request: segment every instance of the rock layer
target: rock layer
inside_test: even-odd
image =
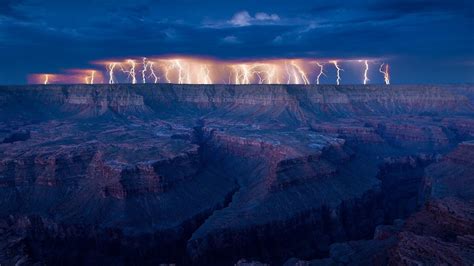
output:
[[[0,216],[2,239],[12,244],[0,246],[0,263],[41,262],[48,264],[147,264],[170,263],[204,265],[259,263],[360,263],[470,263],[472,248],[471,216],[467,215],[474,192],[464,185],[474,177],[472,164],[474,129],[474,86],[340,86],[248,85],[155,85],[84,85],[0,87]],[[440,227],[435,219],[426,218],[440,216],[447,225]],[[419,232],[420,223],[430,231]],[[411,253],[412,249],[423,250],[423,254]],[[431,241],[437,244],[430,248],[425,245]]]

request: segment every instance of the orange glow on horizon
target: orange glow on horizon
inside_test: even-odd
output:
[[[344,71],[338,63],[348,63],[355,60],[315,60],[304,58],[248,60],[220,60],[209,58],[182,56],[170,57],[147,57],[106,60],[93,62],[97,69],[72,69],[60,74],[34,74],[29,76],[28,80],[29,84],[64,84],[68,83],[75,84],[100,84],[106,83],[110,84],[125,83],[137,84],[142,83],[209,84],[309,84],[313,83],[320,84],[320,78],[326,75],[323,70],[324,64],[332,64],[337,72],[336,84],[340,84],[341,79],[340,71]],[[363,76],[367,77],[367,60],[364,61],[366,68]],[[384,68],[387,72],[384,78],[388,78],[388,65]],[[365,85],[368,79],[364,79]]]
[[[103,74],[99,71],[91,69],[72,69],[67,71],[63,74],[35,74],[29,75],[28,80],[29,84],[76,84],[99,84],[104,82]]]

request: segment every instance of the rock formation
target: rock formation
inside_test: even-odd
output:
[[[133,264],[255,265],[274,264],[298,265],[379,264],[472,264],[474,260],[473,187],[468,185],[474,181],[474,86],[390,86],[196,85],[64,85],[0,87],[0,264]]]

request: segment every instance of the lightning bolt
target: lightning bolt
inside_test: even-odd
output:
[[[89,77],[87,76],[83,79],[85,80],[85,84],[89,84]]]
[[[242,79],[241,84],[250,84],[250,71],[249,67],[245,64],[241,64],[243,65],[240,65],[242,72]]]
[[[173,60],[173,67],[176,67],[178,70],[178,84],[182,84],[184,83],[183,68],[179,60],[177,59],[175,60]]]
[[[132,84],[136,84],[137,83],[136,74],[136,64],[135,60],[130,59],[126,62],[130,65],[130,69],[129,70],[125,70],[121,63],[120,65],[122,72],[128,74],[128,78],[131,78],[132,80]]]
[[[155,84],[157,83],[159,78],[158,77],[155,72],[154,67],[154,62],[149,61],[151,62],[149,62],[150,66],[150,73],[149,77],[153,77],[154,78],[154,82]]]
[[[285,70],[287,74],[288,78],[287,80],[287,84],[290,84],[291,78],[291,76],[290,71],[287,63],[285,60]]]
[[[272,83],[281,84],[280,79],[278,74],[277,76],[277,66],[275,65],[272,66],[272,71],[270,72],[271,76],[271,83],[269,80],[269,84]]]
[[[174,69],[177,69],[178,80],[178,84],[191,84],[191,74],[189,69],[187,63],[185,64],[179,59],[174,59],[170,60],[170,62],[166,61],[165,63],[167,64],[165,68],[165,77],[169,84],[171,81],[169,77],[169,72]]]
[[[329,61],[333,64],[334,64],[334,65],[337,70],[337,75],[336,84],[339,85],[340,85],[341,78],[340,75],[340,71],[343,71],[343,69],[339,67],[338,62],[339,61],[334,60],[333,61]]]
[[[143,63],[143,68],[141,72],[142,74],[142,81],[145,85],[146,81],[146,76],[145,74],[147,70],[148,64],[147,60],[146,62],[147,58],[145,57],[143,57],[143,59],[142,63],[143,61],[142,65]]]
[[[267,84],[280,83],[279,78],[274,78],[276,77],[277,69],[275,65],[267,63],[262,63],[258,62],[251,64],[243,63],[236,65],[230,65],[231,73],[229,76],[229,79],[233,75],[235,79],[234,84],[250,84],[254,82],[258,82],[258,84]]]
[[[240,64],[236,65],[232,65],[230,66],[234,74],[235,80],[235,84],[250,84],[250,69],[248,65],[244,64]]]
[[[255,76],[256,74],[259,80],[258,84],[264,84],[262,83],[266,80],[265,79],[261,74],[263,73],[259,71],[256,71],[255,74]]]
[[[117,64],[118,63],[113,62],[111,63],[109,63],[107,67],[109,75],[109,84],[113,84],[115,83],[114,78],[114,70]]]
[[[162,58],[154,58],[140,57],[140,59],[132,57],[131,59],[98,62],[105,68],[101,71],[89,69],[70,69],[64,74],[32,74],[28,81],[41,84],[57,83],[79,83],[94,84],[98,82],[107,82],[107,78],[103,76],[108,74],[108,84],[114,84],[122,81],[134,84],[141,83],[156,83],[163,82],[185,84],[211,84],[218,82],[233,84],[278,84],[282,83],[291,84],[309,84],[313,82],[319,85],[323,76],[327,76],[325,69],[329,63],[335,66],[337,75],[336,84],[340,85],[342,81],[340,63],[345,61],[334,60],[330,61],[309,61],[303,58],[296,58],[240,61],[236,62],[205,59],[190,57]],[[364,66],[363,77],[363,84],[370,84],[369,62],[374,63],[370,60],[358,60]],[[385,84],[390,84],[389,64],[382,63],[378,69],[383,75]],[[317,64],[318,71],[306,73],[307,65]],[[310,82],[309,78],[317,77]]]
[[[305,73],[299,65],[298,65],[293,61],[292,60],[291,64],[294,68],[294,73],[296,74],[296,72],[299,73],[300,77],[303,81],[304,84],[306,85],[310,84],[310,83]],[[299,77],[298,80],[297,84],[299,84]],[[295,75],[295,79],[296,81],[296,77],[297,75]]]
[[[212,81],[210,77],[210,71],[207,65],[201,65],[200,68],[200,72],[198,76],[198,80],[199,84],[212,84]]]
[[[389,85],[390,83],[389,66],[388,64],[382,63],[379,69],[379,72],[383,74],[384,78],[384,81],[386,85]],[[383,68],[384,66],[385,64],[385,69]]]
[[[94,80],[95,72],[93,69],[91,72],[91,75],[90,76],[86,76],[85,78],[85,82],[86,84],[90,84],[90,85],[94,84]]]
[[[260,67],[262,68],[261,73],[265,75],[265,79],[264,77],[262,81],[264,83],[271,84],[275,82],[273,80],[276,72],[276,68],[272,65],[268,64],[264,64]]]
[[[267,84],[273,84],[275,83],[276,67],[275,65],[267,65],[267,68],[265,72],[267,76]],[[276,83],[279,84],[279,80],[277,78]]]
[[[171,81],[169,77],[169,73],[171,69],[172,71],[173,65],[167,65],[165,66],[164,67],[164,76],[167,82],[167,83],[171,83]]]
[[[135,70],[136,64],[134,60],[130,60],[128,61],[131,65],[130,74],[132,78],[132,84],[136,84],[137,82],[136,76],[135,74]]]
[[[366,85],[370,79],[368,79],[368,71],[369,69],[368,60],[365,60],[364,62],[365,68],[364,73],[364,77],[363,84]]]
[[[316,63],[319,68],[320,68],[320,72],[318,73],[317,80],[317,85],[321,84],[320,83],[320,79],[322,75],[326,76],[324,72],[324,65],[319,63],[318,61],[317,63]]]
[[[291,67],[292,65],[291,72],[293,77],[294,83],[295,84],[300,84],[299,78],[295,68],[293,64],[293,62],[290,62]]]

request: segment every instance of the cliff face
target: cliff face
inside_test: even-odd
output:
[[[377,226],[372,239],[331,244],[328,258],[307,261],[294,258],[288,260],[284,265],[335,265],[352,263],[360,265],[412,265],[416,264],[439,265],[443,264],[458,265],[469,265],[474,263],[474,198],[470,184],[474,175],[474,170],[470,157],[474,151],[474,145],[470,142],[464,142],[452,151],[442,158],[423,155],[416,158],[411,156],[402,158],[386,160],[379,175],[382,179],[382,187],[394,182],[398,183],[399,187],[389,186],[390,195],[385,198],[385,209],[391,216],[398,213],[393,208],[404,211],[411,206],[408,200],[412,197],[411,203],[416,204],[420,198],[426,197],[418,210],[412,210],[412,214],[404,220],[395,220],[393,225],[381,225]],[[414,182],[420,183],[417,187],[422,189],[417,191]],[[386,185],[384,179],[393,179]],[[386,205],[394,200],[398,203]],[[400,178],[408,180],[400,183]],[[407,173],[416,172],[414,176]],[[389,169],[398,169],[393,172]],[[401,194],[399,190],[405,190]]]
[[[389,224],[398,218],[417,219],[413,212],[429,213],[440,208],[425,209],[424,205],[441,207],[447,194],[462,203],[472,199],[473,192],[462,184],[472,179],[471,141],[474,137],[474,88],[470,86],[283,86],[171,85],[129,85],[0,87],[0,228],[6,237],[14,236],[14,246],[0,246],[1,250],[29,262],[87,264],[91,262],[108,264],[159,263],[204,264],[230,264],[246,258],[279,264],[291,258],[310,259],[327,257],[349,248],[364,252],[372,251],[394,259],[409,257],[407,242],[371,240],[378,225]],[[401,239],[412,239],[415,246],[424,241],[414,229],[397,229]],[[369,246],[364,242],[339,246],[333,243],[356,240],[369,241]],[[16,257],[1,255],[0,262],[13,263]],[[370,258],[359,252],[356,258]]]
[[[120,114],[137,113],[141,114],[153,111],[167,112],[187,111],[191,108],[206,112],[217,108],[221,110],[233,109],[233,115],[249,112],[248,108],[258,107],[259,111],[256,117],[270,116],[275,117],[286,116],[299,120],[311,119],[318,115],[325,117],[382,114],[439,114],[443,113],[464,114],[472,112],[472,102],[474,98],[470,87],[439,86],[334,86],[250,85],[246,86],[226,85],[200,85],[149,84],[132,86],[124,85],[95,85],[91,86],[77,85],[61,86],[57,85],[18,87],[2,87],[0,98],[2,109],[9,110],[10,114],[3,114],[6,118],[12,115],[12,109],[23,115],[35,108],[37,113],[30,115],[54,115],[52,111],[61,110],[60,116],[67,112],[88,116],[102,115],[108,112]]]

